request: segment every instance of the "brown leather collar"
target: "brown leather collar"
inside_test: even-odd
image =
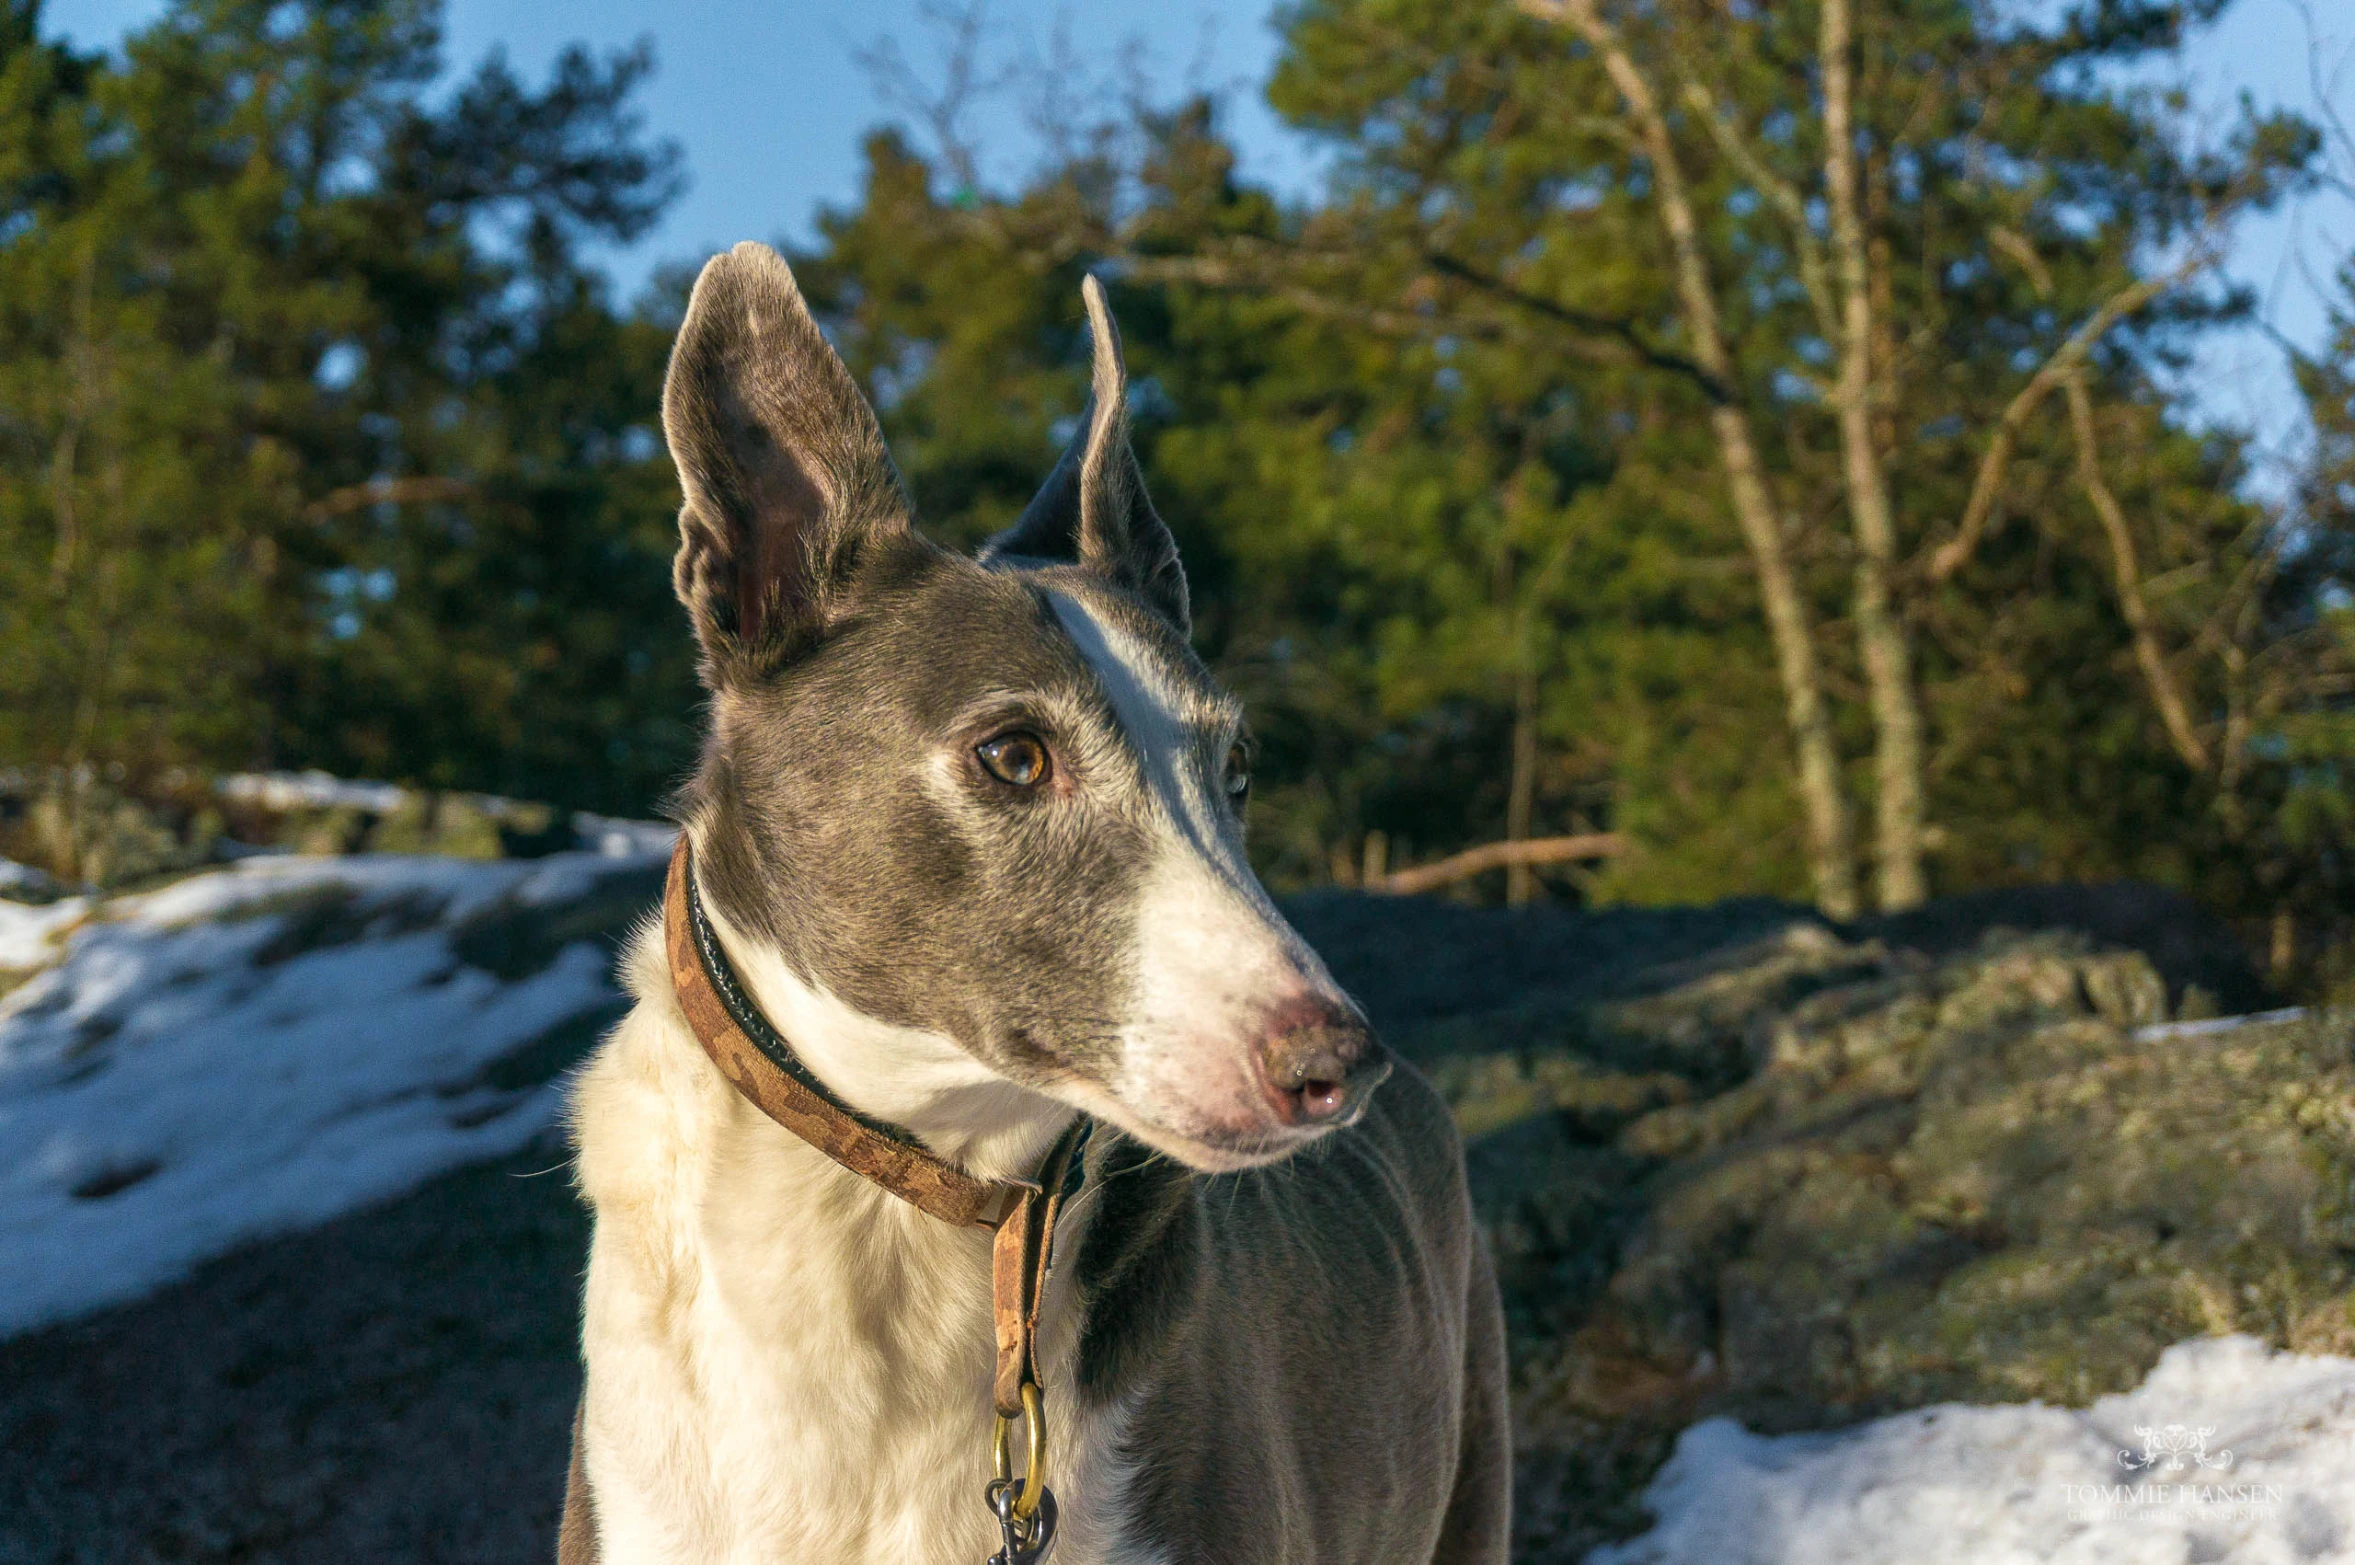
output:
[[[1092,1123],[1083,1115],[1056,1141],[1033,1183],[984,1181],[925,1150],[909,1132],[858,1112],[827,1089],[802,1063],[742,988],[703,910],[692,872],[687,834],[682,831],[670,863],[663,913],[672,987],[687,1021],[718,1069],[763,1113],[842,1166],[945,1223],[994,1229],[992,1280],[998,1357],[992,1392],[998,1414],[1009,1419],[1022,1412],[1021,1387],[1038,1382],[1033,1343],[1059,1209],[1073,1179]]]

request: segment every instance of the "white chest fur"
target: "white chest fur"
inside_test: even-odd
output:
[[[582,1183],[597,1215],[585,1300],[585,1454],[605,1565],[810,1561],[833,1565],[980,1565],[997,1544],[982,1498],[992,1426],[988,1234],[942,1224],[842,1169],[757,1113],[710,1065],[672,1003],[654,942],[640,940],[627,965],[641,1001],[583,1076],[574,1101]],[[1107,1534],[1124,1473],[1114,1419],[1080,1420],[1066,1388],[1077,1347],[1067,1268],[1059,1268],[1042,1316],[1041,1369],[1049,1389],[1053,1483],[1064,1517],[1055,1556],[1070,1565],[1126,1559]]]

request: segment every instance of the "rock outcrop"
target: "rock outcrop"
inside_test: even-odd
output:
[[[1568,1560],[1645,1524],[1636,1498],[1682,1427],[1720,1413],[1767,1431],[1829,1426],[1933,1401],[2083,1403],[2136,1385],[2171,1343],[2233,1331],[2314,1353],[2355,1351],[2355,1061],[2345,1020],[2296,1012],[2212,1021],[2213,992],[2170,983],[2143,952],[2103,947],[2078,932],[1990,930],[1944,955],[1800,921],[1698,958],[1619,971],[1617,984],[1394,1026],[1393,1039],[1454,1102],[1508,1297],[1522,1451],[1523,1558]]]

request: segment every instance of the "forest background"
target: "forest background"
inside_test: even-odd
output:
[[[1055,59],[993,60],[985,12],[937,9],[944,70],[870,52],[911,126],[869,138],[862,189],[792,249],[805,289],[873,399],[933,535],[969,545],[1012,520],[1085,397],[1081,272],[1105,276],[1126,329],[1147,478],[1189,561],[1202,651],[1251,702],[1260,752],[1253,852],[1278,887],[1361,881],[1491,841],[1605,835],[1614,853],[1462,882],[1461,895],[1651,902],[1783,894],[1842,918],[1987,885],[2136,878],[2180,888],[2238,924],[2286,985],[2322,990],[2354,974],[2355,258],[2339,254],[2327,340],[2293,359],[2312,432],[2292,471],[2252,484],[2247,435],[2188,414],[2186,367],[2252,308],[2219,267],[2235,224],[2355,175],[2326,39],[2284,37],[2316,70],[2314,111],[2206,113],[2171,76],[2225,6],[2120,0],[2025,7],[1946,1],[1317,0],[1287,9],[1268,103],[1321,149],[1315,190],[1283,197],[1242,177],[1215,104]],[[0,746],[10,851],[69,879],[106,878],[101,826],[131,801],[196,822],[220,773],[302,768],[643,815],[691,762],[698,714],[688,641],[668,588],[677,495],[655,424],[661,370],[692,259],[621,302],[595,257],[650,230],[686,172],[637,112],[651,54],[570,52],[536,85],[499,60],[453,74],[432,0],[182,0],[104,55],[62,42],[29,0],[0,8]],[[992,178],[964,128],[986,90],[1021,92],[1046,156],[1019,179]]]

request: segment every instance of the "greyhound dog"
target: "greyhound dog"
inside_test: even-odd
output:
[[[1082,285],[1093,341],[1092,401],[1069,447],[1018,524],[970,558],[921,538],[874,416],[773,251],[746,243],[708,263],[694,289],[667,374],[662,420],[684,493],[675,582],[698,639],[711,716],[664,908],[623,958],[636,1005],[577,1079],[572,1104],[580,1184],[595,1215],[582,1327],[586,1373],[559,1559],[580,1562],[1037,1562],[1051,1546],[1067,1565],[1450,1565],[1506,1559],[1510,1469],[1500,1307],[1448,1113],[1429,1085],[1391,1057],[1247,867],[1242,840],[1251,753],[1239,710],[1190,649],[1187,581],[1129,443],[1124,363],[1100,287]]]

